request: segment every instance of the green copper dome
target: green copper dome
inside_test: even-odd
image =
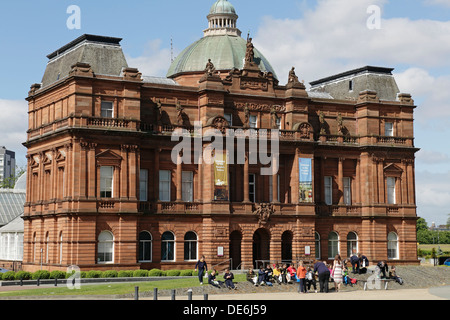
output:
[[[226,0],[219,0],[215,3],[214,3],[212,7],[211,6],[210,14],[236,14],[235,8],[234,7],[231,3]]]
[[[241,37],[226,35],[218,35],[216,36],[208,36],[203,38],[186,48],[175,60],[172,64],[168,72],[167,77],[172,78],[182,73],[195,72],[201,72],[205,70],[209,58],[218,71],[228,71],[234,68],[243,69],[246,50],[246,41]],[[261,71],[266,72],[270,72],[277,78],[276,74],[267,59],[255,48],[255,63],[257,63]]]

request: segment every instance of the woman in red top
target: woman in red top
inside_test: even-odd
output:
[[[306,293],[306,282],[305,280],[307,271],[303,264],[303,261],[300,261],[297,270],[297,278],[299,282],[298,292],[305,293]]]
[[[291,264],[287,269],[288,275],[287,273],[288,277],[288,282],[291,281],[295,281],[296,271],[296,270],[293,264]]]

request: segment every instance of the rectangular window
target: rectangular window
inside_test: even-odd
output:
[[[396,204],[396,178],[394,177],[387,177],[387,196],[388,204]]]
[[[250,202],[257,202],[255,201],[256,197],[256,179],[255,174],[249,174],[249,198]]]
[[[159,200],[161,201],[170,202],[171,197],[170,193],[171,179],[171,171],[161,170],[159,173]]]
[[[228,122],[231,128],[232,125],[233,127],[233,118],[232,114],[226,113],[225,112],[224,117]]]
[[[350,206],[352,203],[351,190],[351,178],[349,177],[344,177],[344,204],[348,206]]]
[[[272,202],[274,201],[273,196],[273,177],[271,176],[269,176],[269,201]],[[279,201],[279,197],[278,196],[280,192],[280,177],[281,176],[277,175],[277,180],[278,180],[277,184],[277,188],[276,201]]]
[[[101,117],[104,118],[113,118],[114,112],[114,106],[113,102],[102,101],[101,104]]]
[[[276,120],[276,125],[279,130],[281,130],[281,117],[277,117]]]
[[[385,136],[389,137],[393,137],[394,135],[394,123],[388,122],[386,122],[385,125]]]
[[[193,202],[193,172],[189,171],[183,171],[182,174],[182,198],[183,202]]]
[[[324,183],[325,199],[325,203],[328,205],[332,205],[332,178],[331,176],[327,176],[325,177],[324,178]]]
[[[255,115],[250,115],[249,120],[249,124],[250,128],[257,128],[257,116]]]
[[[146,169],[141,169],[140,172],[140,179],[139,183],[140,187],[139,189],[140,191],[140,201],[148,201],[148,170]]]
[[[103,198],[112,198],[113,196],[113,181],[114,167],[110,166],[102,166],[100,169],[100,197]]]

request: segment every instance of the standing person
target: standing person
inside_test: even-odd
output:
[[[202,284],[203,286],[203,276],[207,273],[208,269],[204,254],[201,258],[201,259],[197,261],[196,265],[195,266],[195,270],[193,271],[197,271],[198,269],[198,278],[201,286]]]
[[[225,284],[228,289],[232,289],[236,290],[236,288],[233,282],[234,276],[232,272],[227,268],[226,270],[225,268],[224,281],[225,279]]]
[[[299,282],[298,294],[299,293],[306,293],[306,282],[305,280],[307,271],[303,264],[303,261],[299,261],[298,267],[297,270],[297,278]]]
[[[320,292],[323,293],[327,293],[329,292],[328,287],[328,283],[330,276],[330,272],[326,265],[322,262],[318,261],[314,264],[314,273],[318,273]]]
[[[350,260],[352,267],[352,272],[353,274],[357,273],[359,274],[360,265],[359,254],[360,256],[359,252],[358,255],[353,254],[350,259]]]
[[[335,286],[335,291],[338,292],[339,292],[341,284],[343,283],[343,266],[340,255],[338,254],[337,254],[334,259],[332,272]]]

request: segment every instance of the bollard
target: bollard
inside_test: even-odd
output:
[[[139,288],[137,285],[135,288],[135,293],[134,300],[139,300]]]
[[[37,286],[40,286],[40,278],[38,278],[37,281]]]
[[[192,294],[192,289],[189,289],[188,292],[188,300],[192,300],[193,292]]]
[[[58,282],[58,279],[55,278],[54,286],[56,287]]]
[[[153,300],[158,300],[158,289],[156,288],[154,288]]]
[[[23,286],[23,278],[20,278],[20,286]]]
[[[176,300],[175,297],[176,294],[176,290],[171,290],[171,300]]]
[[[204,294],[204,300],[207,301],[208,299],[208,294]]]

